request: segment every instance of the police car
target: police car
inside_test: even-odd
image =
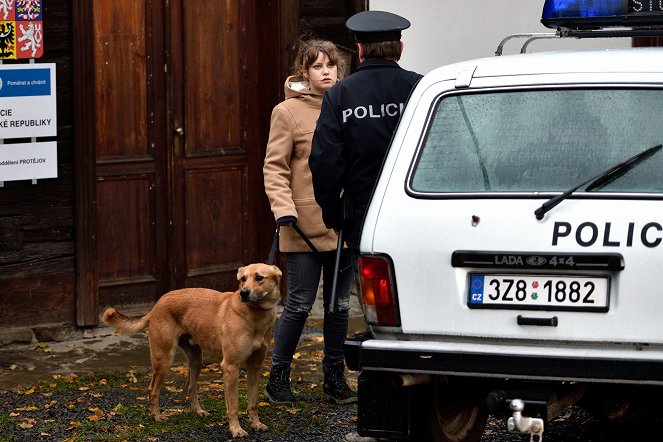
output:
[[[469,61],[442,67],[427,74],[413,91],[390,146],[363,225],[359,264],[362,296],[369,332],[345,341],[346,363],[359,373],[358,433],[363,436],[442,441],[479,441],[489,414],[505,417],[509,431],[531,434],[532,440],[541,440],[547,422],[570,404],[581,404],[619,417],[661,395],[663,388],[663,81],[663,48],[625,48],[509,55]],[[541,21],[554,30],[554,38],[663,35],[663,7],[660,2],[630,0],[582,1],[546,0]],[[534,40],[545,36],[533,35],[523,41],[523,51]]]

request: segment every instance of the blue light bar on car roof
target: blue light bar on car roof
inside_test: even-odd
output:
[[[541,22],[547,27],[555,29],[563,28],[576,29],[597,29],[605,27],[626,27],[649,26],[663,26],[663,0],[546,0],[544,5]]]

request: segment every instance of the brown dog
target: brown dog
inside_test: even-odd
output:
[[[202,367],[202,351],[224,355],[221,363],[225,388],[225,398],[230,430],[233,437],[244,437],[248,434],[240,425],[238,418],[238,387],[240,368],[246,366],[248,381],[248,413],[251,427],[256,430],[266,430],[267,426],[261,423],[258,416],[258,388],[262,364],[267,354],[277,311],[276,306],[281,298],[279,288],[282,272],[275,266],[258,263],[239,268],[237,278],[239,282],[239,291],[222,293],[214,290],[201,288],[189,288],[172,291],[162,296],[150,312],[141,318],[130,318],[109,307],[103,315],[104,322],[125,333],[136,333],[149,327],[148,336],[152,367],[152,377],[148,388],[151,414],[158,422],[166,419],[159,411],[159,399],[160,389],[171,366],[178,346],[185,353],[189,370],[189,374],[184,388],[194,412],[201,416],[208,416],[198,402],[196,382]]]

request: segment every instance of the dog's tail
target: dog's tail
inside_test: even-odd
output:
[[[147,315],[140,318],[133,318],[123,315],[114,308],[110,307],[103,313],[103,320],[106,324],[115,328],[120,332],[126,334],[135,334],[147,328],[149,324],[149,319]]]

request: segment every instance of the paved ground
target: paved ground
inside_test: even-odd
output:
[[[95,336],[91,338],[82,338],[59,342],[49,342],[26,344],[16,344],[3,347],[0,351],[0,389],[14,389],[20,386],[25,387],[47,379],[56,374],[66,375],[75,374],[79,376],[124,371],[131,367],[150,366],[148,343],[144,335],[126,336],[115,335],[109,328],[100,328],[95,331]]]

